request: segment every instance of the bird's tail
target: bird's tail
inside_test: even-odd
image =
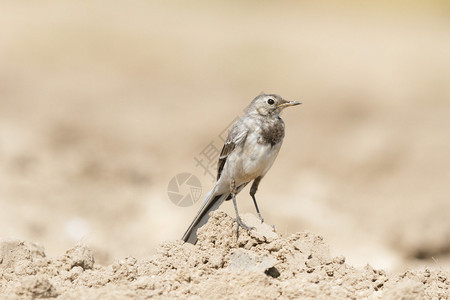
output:
[[[185,242],[196,244],[197,240],[197,229],[204,225],[208,221],[209,217],[209,213],[213,211],[218,209],[223,202],[230,194],[215,195],[214,188],[206,197],[201,208],[193,221],[181,239]]]

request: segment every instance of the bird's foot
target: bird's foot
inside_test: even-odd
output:
[[[261,224],[264,223],[264,220],[260,213],[258,213],[258,216],[261,222]]]
[[[271,226],[274,232],[276,232],[276,230],[275,225],[272,224]]]
[[[236,229],[236,233],[237,239],[239,236],[239,227],[241,227],[246,230],[249,231],[256,229],[254,228],[256,227],[245,225],[247,224],[243,223],[242,219],[239,217],[237,217],[236,220],[237,224]]]

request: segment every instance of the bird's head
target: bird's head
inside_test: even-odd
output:
[[[301,104],[300,102],[286,100],[279,96],[274,94],[260,94],[252,101],[247,111],[248,113],[253,114],[257,113],[262,116],[278,116],[284,108]]]

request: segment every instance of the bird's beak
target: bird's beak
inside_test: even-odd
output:
[[[299,105],[303,103],[301,103],[296,101],[286,101],[286,102],[279,105],[278,106],[279,108],[283,108],[291,106]]]

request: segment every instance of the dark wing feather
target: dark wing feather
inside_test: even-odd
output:
[[[234,149],[235,147],[235,143],[232,141],[227,140],[224,145],[222,149],[221,153],[219,157],[218,164],[218,170],[217,179],[218,181],[220,177],[224,166],[228,156]]]
[[[225,164],[228,157],[233,151],[235,149],[236,145],[242,143],[245,139],[247,135],[247,129],[242,122],[240,118],[234,125],[230,131],[229,134],[220,154],[218,164],[218,168],[217,181],[220,177]]]

